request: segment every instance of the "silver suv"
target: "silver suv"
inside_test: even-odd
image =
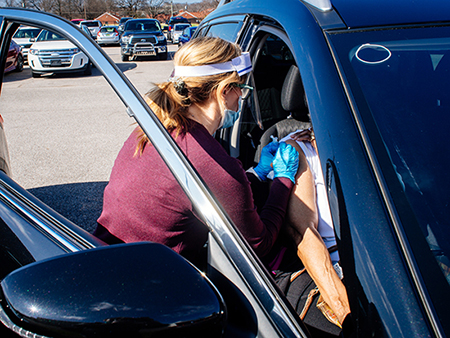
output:
[[[93,38],[93,39],[97,39],[96,38],[101,26],[102,26],[101,22],[98,20],[86,20],[81,22],[80,21],[80,26],[85,25],[83,26],[87,26],[90,31]]]

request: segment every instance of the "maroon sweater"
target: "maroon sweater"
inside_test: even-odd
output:
[[[137,143],[136,131],[134,131],[125,143],[118,156],[113,167],[109,183],[105,189],[103,211],[98,221],[110,234],[125,242],[150,241],[162,243],[186,257],[191,257],[201,250],[207,239],[208,229],[197,216],[190,201],[180,187],[173,176],[160,157],[153,146],[148,143],[142,155],[134,155]],[[214,139],[202,125],[195,122],[188,132],[179,134],[176,141],[227,213],[259,256],[263,256],[270,250],[278,235],[286,210],[293,183],[287,178],[274,179],[267,201],[259,216],[256,210],[253,200],[249,177],[238,160],[229,156],[219,143]],[[97,235],[105,229],[97,229]],[[108,240],[104,234],[98,237]]]

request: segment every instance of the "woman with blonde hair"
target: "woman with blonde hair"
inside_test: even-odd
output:
[[[192,40],[177,51],[174,58],[174,71],[169,81],[157,85],[147,93],[146,99],[151,108],[167,129],[240,231],[261,258],[271,249],[277,237],[286,213],[289,197],[294,184],[298,165],[298,153],[291,145],[274,143],[265,147],[258,166],[247,173],[238,160],[229,156],[212,135],[219,129],[232,126],[239,116],[241,101],[248,97],[250,88],[244,84],[252,68],[249,54],[241,52],[239,46],[221,39],[204,37]],[[166,245],[198,265],[202,265],[207,261],[202,249],[206,243],[208,230],[196,213],[191,203],[141,129],[137,128],[126,141],[115,162],[109,183],[104,192],[104,205],[95,234],[108,243],[147,241],[159,242]],[[276,174],[267,200],[259,215],[254,204],[250,183],[266,179],[267,174],[272,170],[271,163]]]

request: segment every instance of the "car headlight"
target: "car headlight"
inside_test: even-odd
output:
[[[39,53],[39,50],[35,49],[29,49],[29,54],[36,55],[40,54]]]
[[[122,42],[122,43],[127,44],[129,42],[130,38],[127,36],[125,36],[121,38]]]
[[[165,36],[164,35],[162,36],[157,36],[158,41],[164,41],[165,40]]]

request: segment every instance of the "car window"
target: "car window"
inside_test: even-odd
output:
[[[62,40],[66,40],[65,38],[58,34],[50,31],[44,30],[44,32],[43,30],[39,36],[38,35],[37,41],[49,41]]]
[[[100,32],[105,33],[112,33],[116,32],[116,28],[114,27],[102,27],[100,30]]]
[[[160,30],[160,29],[156,22],[135,21],[129,22],[131,21],[127,21],[125,26],[125,30],[128,31],[144,31],[155,32]]]
[[[41,30],[42,29],[35,28],[31,28],[29,29],[20,29],[14,34],[13,38],[36,38],[39,34]]]
[[[382,169],[385,173],[391,190],[401,192],[406,198],[405,207],[398,207],[400,218],[411,217],[416,219],[417,223],[409,222],[403,226],[409,235],[413,233],[416,239],[411,245],[420,259],[422,273],[432,283],[443,277],[450,285],[450,234],[448,222],[448,213],[450,182],[446,171],[450,163],[450,143],[446,142],[448,135],[450,101],[448,97],[447,89],[450,82],[450,43],[448,26],[439,28],[411,29],[358,33],[333,35],[332,40],[339,54],[359,107],[368,107],[360,110],[363,116],[372,116],[383,140],[384,148],[375,149],[380,155],[387,152],[386,161],[382,162]],[[439,276],[430,271],[438,266],[442,274]]]
[[[283,39],[276,35],[265,32],[257,33],[251,44],[250,52],[255,56],[253,77],[248,79],[248,83],[253,89],[250,99],[246,100],[242,113],[238,140],[225,141],[223,143],[227,148],[232,156],[238,157],[245,167],[251,167],[259,157],[259,146],[263,132],[279,121],[287,118],[291,114],[283,108],[281,100],[281,94],[284,81],[288,72],[295,62],[290,49]],[[299,120],[309,123],[309,116],[303,111]],[[304,95],[303,91],[298,93],[299,96]],[[263,130],[259,127],[261,123]]]
[[[93,22],[83,22],[80,24],[90,27],[100,27],[100,23],[95,21],[91,21]]]
[[[155,23],[144,23],[142,26],[142,30],[149,31],[158,31],[159,29],[158,25]]]
[[[128,17],[130,18],[121,18],[119,22],[120,24],[124,23],[129,20],[133,18]]]
[[[188,24],[184,25],[178,24],[174,26],[174,30],[178,31],[182,31],[186,28],[190,26]]]
[[[237,37],[237,35],[241,28],[243,23],[241,22],[234,22],[232,23],[223,23],[215,25],[210,26],[210,27],[206,35],[208,36],[215,37],[219,37],[223,39],[228,41],[235,42]]]

